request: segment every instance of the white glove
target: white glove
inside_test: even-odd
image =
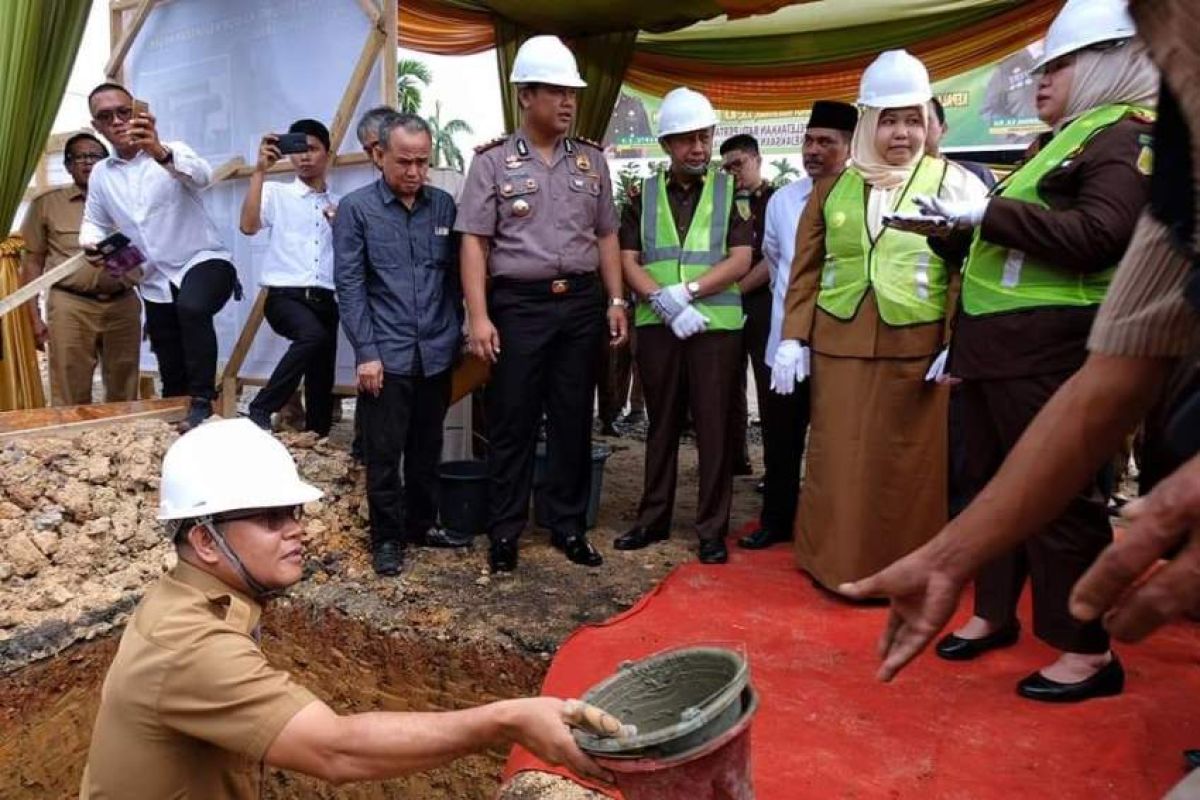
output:
[[[971,229],[981,224],[991,198],[982,198],[978,200],[952,201],[930,196],[916,196],[913,201],[924,215],[945,217],[953,227],[960,229]]]
[[[677,338],[684,340],[693,335],[703,332],[707,327],[709,320],[692,306],[688,305],[670,322],[670,327]]]
[[[666,323],[670,324],[689,306],[693,298],[684,284],[680,283],[664,287],[650,296],[652,308],[656,314]]]
[[[772,368],[771,390],[782,395],[789,395],[793,393],[796,384],[808,379],[810,372],[810,349],[796,340],[784,340],[778,347]]]
[[[925,381],[930,382],[941,382],[946,373],[946,367],[948,359],[949,349],[945,347],[933,361],[925,376]]]

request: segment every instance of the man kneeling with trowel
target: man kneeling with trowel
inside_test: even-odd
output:
[[[379,712],[340,716],[284,672],[270,666],[258,644],[261,603],[302,578],[302,505],[318,499],[323,492],[299,479],[294,461],[281,442],[245,419],[212,422],[195,428],[172,445],[163,458],[159,517],[172,533],[179,564],[147,592],[128,623],[104,684],[80,798],[205,798],[259,798],[266,765],[297,771],[334,783],[389,778],[435,767],[477,750],[517,742],[550,764],[565,765],[584,776],[606,780],[606,773],[576,747],[569,726],[583,726],[608,735],[626,734],[618,720],[578,701],[541,697],[502,701],[466,710],[437,713]]]

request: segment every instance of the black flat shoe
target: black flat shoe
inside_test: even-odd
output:
[[[515,570],[518,560],[518,550],[516,541],[492,541],[489,550],[489,566],[492,573],[511,572]]]
[[[760,528],[739,539],[737,543],[738,547],[750,550],[758,550],[767,548],[778,543],[789,541],[789,537],[774,532],[765,528]]]
[[[699,550],[699,559],[702,564],[725,564],[728,560],[728,550],[723,540],[717,540],[713,541],[702,541]]]
[[[603,562],[603,558],[590,542],[585,535],[581,535],[564,539],[562,550],[571,562],[590,567],[600,566]]]
[[[663,541],[669,538],[669,531],[650,531],[638,526],[636,526],[615,539],[613,545],[615,549],[625,551],[642,549],[656,542]]]
[[[968,639],[952,634],[943,637],[936,646],[936,654],[943,659],[953,661],[965,661],[974,659],[991,650],[1012,646],[1019,640],[1020,624],[1016,619],[984,637],[973,639]]]
[[[1060,683],[1046,678],[1039,672],[1035,672],[1019,682],[1017,686],[1017,692],[1020,696],[1036,701],[1057,703],[1078,702],[1094,698],[1119,695],[1124,689],[1125,672],[1118,659],[1114,656],[1111,661],[1086,680],[1073,683]]]
[[[405,551],[402,545],[394,541],[384,541],[375,546],[372,555],[372,565],[376,574],[382,577],[394,576],[400,573],[404,562]]]
[[[473,535],[459,533],[441,527],[432,527],[421,538],[420,543],[427,547],[444,548],[463,548],[471,546],[474,539]]]

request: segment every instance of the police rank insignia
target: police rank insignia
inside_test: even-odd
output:
[[[1140,173],[1146,176],[1150,176],[1153,172],[1154,156],[1152,147],[1148,145],[1143,145],[1139,153],[1136,163],[1137,168]]]
[[[531,211],[531,207],[529,203],[522,199],[517,199],[512,206],[513,214],[518,217],[523,217],[528,215]]]
[[[736,209],[743,220],[750,220],[752,216],[752,212],[749,197],[745,196],[738,196],[735,200]]]
[[[522,162],[520,157],[515,154],[509,154],[505,160],[505,165],[507,169],[512,170],[518,169],[521,165]]]
[[[575,158],[575,162],[578,169],[585,172],[590,172],[592,167],[591,163],[587,155],[583,153],[579,153]]]

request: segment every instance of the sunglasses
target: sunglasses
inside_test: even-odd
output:
[[[124,106],[113,109],[106,109],[98,112],[93,116],[98,123],[111,124],[114,120],[127,121],[131,120],[134,112],[133,108],[129,106]]]
[[[225,523],[244,520],[252,520],[258,522],[272,532],[278,532],[284,529],[289,521],[300,522],[303,517],[303,507],[300,505],[288,506],[242,511],[214,516],[213,521],[217,523]]]

